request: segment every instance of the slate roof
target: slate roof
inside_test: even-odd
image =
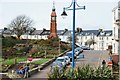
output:
[[[92,35],[97,36],[112,36],[112,30],[106,30],[102,32],[99,32],[99,30],[84,30],[80,32],[76,32],[75,34],[79,36],[88,36]],[[45,29],[41,30],[36,30],[30,35],[49,35],[50,34],[50,30],[45,30],[47,29],[43,30]],[[67,36],[72,34],[72,30],[57,30],[57,34],[59,35],[62,35]],[[9,34],[12,32],[10,30],[6,30],[5,29],[4,34]],[[0,29],[0,33],[2,33],[3,29]],[[25,33],[28,34],[30,33]]]
[[[97,36],[99,32],[99,30],[84,30],[79,33],[77,34],[83,36],[88,36],[93,35]]]
[[[112,30],[106,30],[100,33],[99,34],[98,36],[112,36]]]
[[[84,30],[79,33],[77,33],[77,35],[82,36],[88,36],[92,35],[97,36],[112,36],[112,30],[106,30],[102,32],[99,32],[99,30]]]
[[[41,34],[39,35],[49,35],[50,34],[50,30],[43,30]]]
[[[42,33],[44,31],[42,30],[36,30],[31,34],[34,35],[38,35]]]

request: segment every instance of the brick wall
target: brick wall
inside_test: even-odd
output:
[[[112,55],[113,62],[116,64],[118,64],[119,60],[119,55]]]

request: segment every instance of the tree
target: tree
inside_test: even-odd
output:
[[[76,32],[79,32],[77,33],[82,32],[82,28],[77,27],[79,28],[76,29]]]
[[[96,42],[95,43],[94,39],[88,39],[85,43],[85,45],[89,45],[89,48],[93,43],[93,46]]]
[[[19,16],[18,16],[12,21],[11,22],[8,26],[12,32],[13,33],[17,35],[18,39],[19,39],[21,35],[27,33],[31,34],[31,33],[36,29],[32,27],[33,23],[33,20],[32,20],[26,16],[25,15],[21,15]]]
[[[70,36],[72,35],[68,36],[67,40],[71,43],[72,41],[72,36]],[[75,38],[75,44],[78,40],[78,37],[76,35]]]

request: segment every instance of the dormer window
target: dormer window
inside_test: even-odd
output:
[[[106,36],[110,36],[111,34],[112,33],[107,33]]]
[[[100,35],[103,35],[101,36],[105,35],[105,32],[101,32]]]

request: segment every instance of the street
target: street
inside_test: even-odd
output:
[[[106,65],[109,60],[109,58],[108,51],[102,50],[104,51],[92,50],[84,50],[82,54],[84,54],[85,57],[83,58],[77,59],[75,63],[75,67],[82,66],[86,64],[88,64],[93,67],[95,67],[93,68],[101,66],[102,61],[105,60],[106,61]],[[50,70],[50,65],[48,66],[39,72],[31,76],[30,78],[48,78],[48,74]],[[66,67],[71,67],[71,65],[69,65]]]
[[[108,60],[109,62],[109,57],[108,52],[104,50],[105,51],[101,51],[93,50],[92,51],[88,50],[89,51],[84,51],[83,53],[85,57],[86,58],[81,59],[77,59],[76,63],[75,63],[77,68],[77,66],[81,66],[87,64],[88,64],[93,67],[97,67],[96,68],[102,65],[102,61],[105,60],[107,64]]]

